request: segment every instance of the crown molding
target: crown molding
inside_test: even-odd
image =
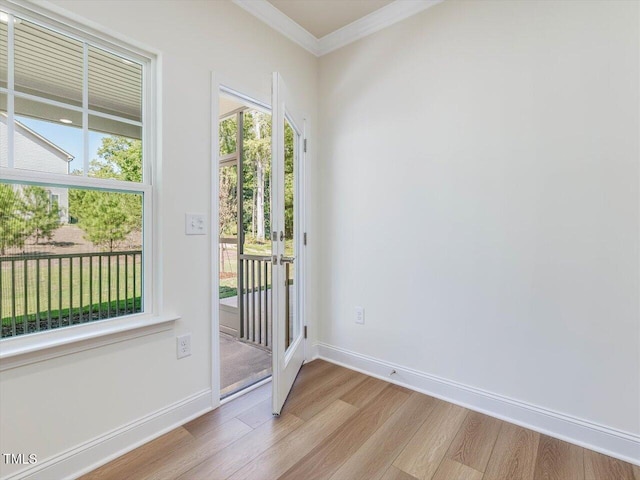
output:
[[[266,0],[233,0],[234,3],[259,19],[291,40],[304,48],[316,56],[319,56],[319,50],[318,39]]]
[[[394,24],[444,1],[445,0],[397,0],[319,39],[318,43],[319,51],[318,56],[322,56]]]
[[[298,24],[279,10],[266,0],[233,0],[233,2],[302,47],[318,57],[333,51],[398,22],[440,3],[445,0],[396,0],[390,4],[335,31],[319,39]]]

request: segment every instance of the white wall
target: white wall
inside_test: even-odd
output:
[[[319,96],[321,144],[317,196],[323,203],[318,227],[320,248],[320,342],[622,431],[640,434],[639,189],[639,3],[612,1],[448,1],[320,59]],[[355,305],[366,307],[366,325],[355,325]]]
[[[280,71],[304,109],[309,113],[312,126],[316,124],[316,103],[317,59],[230,2],[189,1],[143,2],[115,1],[58,1],[58,5],[132,39],[162,51],[163,71],[163,156],[161,190],[162,263],[156,266],[162,273],[164,310],[182,316],[173,330],[6,371],[0,378],[0,452],[37,453],[41,462],[66,450],[211,387],[209,243],[213,240],[208,236],[184,236],[184,212],[209,213],[210,165],[210,73],[213,69],[232,79],[238,79],[252,91],[269,96],[271,88],[271,72]],[[184,332],[192,332],[192,357],[176,360],[175,336]],[[14,473],[19,467],[0,465],[2,476]]]

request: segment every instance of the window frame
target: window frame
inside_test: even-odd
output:
[[[157,205],[161,147],[158,131],[161,125],[159,92],[161,65],[161,52],[137,44],[128,39],[105,32],[102,28],[78,17],[70,18],[62,9],[54,8],[50,10],[31,4],[27,6],[5,0],[0,0],[0,9],[8,14],[7,87],[0,87],[0,93],[7,95],[8,167],[0,167],[0,179],[7,183],[52,187],[79,188],[113,192],[143,194],[143,257],[143,312],[2,339],[0,343],[0,371],[26,363],[32,363],[28,359],[12,358],[23,354],[80,342],[83,346],[74,345],[73,349],[93,348],[91,339],[111,335],[114,341],[119,341],[125,331],[135,331],[132,336],[147,335],[148,326],[154,330],[172,328],[169,324],[179,317],[161,315],[159,268],[154,268],[160,258],[159,245],[159,217]],[[81,107],[15,91],[13,74],[14,46],[14,16],[82,42],[84,51],[83,76],[83,103]],[[26,98],[82,112],[84,152],[82,176],[23,170],[13,168],[14,101],[16,97]],[[88,109],[88,54],[89,45],[142,65],[142,113],[140,122]],[[87,176],[89,160],[88,143],[88,115],[112,119],[120,122],[139,125],[142,129],[143,161],[143,182],[133,182]],[[63,355],[65,349],[56,348]]]

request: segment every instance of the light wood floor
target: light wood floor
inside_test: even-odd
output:
[[[218,479],[369,480],[640,480],[640,468],[620,461],[386,382],[321,361],[315,361],[303,367],[281,416],[277,419],[271,416],[270,384],[261,387],[121,457],[83,477],[87,479],[181,479]]]

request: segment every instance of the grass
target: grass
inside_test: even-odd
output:
[[[4,262],[0,274],[1,291],[0,298],[0,318],[4,319],[14,317],[21,318],[43,312],[48,316],[48,311],[63,312],[69,309],[80,311],[80,307],[87,308],[91,303],[95,306],[101,304],[108,305],[128,298],[130,303],[133,299],[135,286],[135,297],[139,297],[142,291],[141,265],[140,256],[136,257],[134,278],[133,258],[129,257],[125,268],[125,257],[121,256],[118,268],[115,256],[110,260],[111,268],[110,273],[106,256],[102,263],[102,273],[100,269],[98,257],[94,257],[91,268],[88,256],[82,259],[82,281],[80,277],[80,258],[73,258],[73,267],[69,259],[64,259],[59,264],[57,260],[52,260],[50,267],[46,260],[27,259],[26,263],[22,260],[15,262],[13,273],[10,262]],[[37,266],[38,262],[40,266],[39,275]]]
[[[139,312],[141,311],[141,296],[134,299],[106,302],[83,307],[82,310],[79,308],[66,308],[59,310],[52,310],[50,313],[50,318],[52,322],[56,322],[68,320],[67,324],[74,323],[80,323],[81,312],[83,317],[89,317],[90,314],[99,316],[93,320],[103,319]],[[41,311],[43,312],[27,314],[26,318],[27,322],[36,322],[39,318],[40,322],[49,320],[49,311]],[[12,317],[6,317],[1,320],[3,327],[12,326]],[[24,323],[25,319],[24,315],[16,318],[16,324]],[[77,318],[78,322],[74,322]]]

